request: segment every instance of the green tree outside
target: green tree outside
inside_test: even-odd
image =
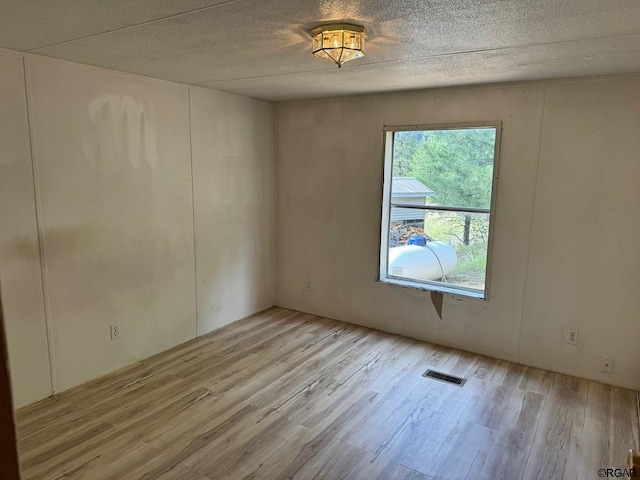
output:
[[[394,140],[394,176],[409,176],[417,179],[434,191],[435,195],[429,199],[433,205],[490,209],[495,141],[495,128],[475,128],[450,130],[396,132]],[[468,246],[471,240],[472,226],[472,215],[464,214],[464,225],[462,242]]]

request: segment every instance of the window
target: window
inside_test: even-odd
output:
[[[383,282],[486,299],[487,294],[489,258],[501,123],[494,123],[429,127],[397,127],[385,129],[385,158],[380,259],[380,280]]]

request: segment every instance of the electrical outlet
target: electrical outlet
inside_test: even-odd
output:
[[[312,282],[309,280],[307,280],[305,284],[305,289],[307,292],[311,292],[312,290]]]
[[[115,340],[120,338],[121,334],[121,328],[119,323],[112,323],[110,326],[110,336],[111,340]]]
[[[576,345],[578,344],[578,338],[579,330],[574,328],[568,328],[566,331],[565,337],[565,341],[567,344]]]
[[[601,363],[601,372],[611,374],[613,370],[614,363],[614,359],[612,358],[602,358]]]

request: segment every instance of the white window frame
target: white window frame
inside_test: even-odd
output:
[[[489,297],[492,257],[493,232],[495,224],[495,212],[499,166],[499,158],[502,129],[502,121],[486,122],[400,126],[383,126],[384,138],[383,176],[380,240],[379,271],[378,280],[382,283],[428,291],[432,291],[480,299],[487,301]],[[485,128],[495,128],[496,135],[495,139],[491,201],[489,210],[484,209],[442,206],[391,204],[391,196],[394,136],[395,132],[410,131],[457,130],[466,128],[470,129]],[[489,215],[489,227],[487,253],[487,264],[485,276],[485,286],[483,290],[451,285],[442,282],[419,280],[409,280],[389,274],[388,269],[389,237],[391,212],[392,206],[396,207],[416,209],[427,211],[449,211],[467,213],[485,213]]]

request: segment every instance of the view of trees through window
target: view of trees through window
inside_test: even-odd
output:
[[[441,282],[469,289],[484,291],[486,274],[490,215],[496,136],[496,127],[483,127],[393,132],[392,176],[390,201],[388,275],[411,280]],[[425,262],[424,272],[428,270],[428,257],[432,257],[438,273],[421,273],[415,263]]]

